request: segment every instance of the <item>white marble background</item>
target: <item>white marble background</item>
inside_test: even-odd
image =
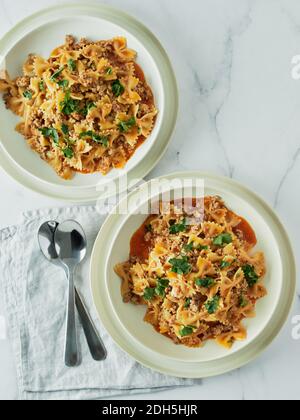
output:
[[[150,176],[154,176],[181,169],[196,169],[207,170],[230,176],[250,187],[265,198],[277,211],[288,230],[294,245],[297,261],[300,256],[300,233],[299,228],[300,206],[299,184],[300,174],[300,82],[291,78],[291,58],[300,53],[300,0],[111,0],[102,2],[122,8],[142,21],[158,36],[170,55],[178,78],[181,100],[181,106],[177,129],[167,153]],[[172,399],[300,399],[300,340],[292,340],[292,326],[291,318],[279,336],[268,350],[250,365],[221,377],[203,380],[202,385],[189,389],[174,390],[148,397]],[[10,179],[1,170],[0,195],[0,228],[17,222],[20,211],[39,207],[64,205],[26,190]],[[0,0],[0,36],[19,20],[40,8],[60,2],[47,0]],[[17,394],[13,359],[9,343],[0,336],[0,399],[13,399]],[[300,314],[300,287],[298,283],[298,295],[291,317]]]

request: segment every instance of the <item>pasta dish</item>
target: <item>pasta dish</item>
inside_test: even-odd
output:
[[[230,348],[236,340],[246,339],[247,333],[241,321],[255,316],[255,306],[257,301],[266,295],[266,290],[261,281],[266,273],[264,253],[252,251],[257,242],[255,234],[248,222],[228,208],[219,196],[207,196],[201,200],[192,199],[189,206],[182,206],[180,202],[175,201],[168,204],[160,202],[160,212],[156,215],[150,215],[131,239],[129,260],[116,266],[115,270],[122,280],[121,290],[124,302],[147,305],[145,321],[153,325],[156,331],[171,339],[177,344],[182,344],[191,347],[201,347],[206,340],[214,339],[221,345]]]
[[[65,44],[55,49],[47,60],[38,55],[30,54],[23,66],[23,76],[11,80],[7,72],[2,72],[0,80],[0,91],[4,93],[6,107],[23,119],[16,128],[25,138],[30,147],[52,166],[59,176],[65,179],[71,179],[75,172],[88,173],[100,172],[105,175],[113,168],[123,168],[139,146],[149,137],[154,126],[157,113],[152,92],[146,81],[143,71],[136,62],[137,53],[127,47],[127,40],[121,37],[103,41],[93,42],[83,38],[78,42],[71,36],[67,36]]]

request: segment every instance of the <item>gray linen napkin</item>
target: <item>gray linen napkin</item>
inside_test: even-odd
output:
[[[82,365],[76,368],[66,368],[63,361],[67,283],[64,276],[63,270],[47,262],[40,253],[37,238],[38,227],[45,221],[74,219],[81,223],[86,233],[88,241],[88,255],[90,256],[94,241],[105,216],[98,213],[96,207],[86,207],[82,206],[29,212],[24,214],[20,225],[11,227],[0,231],[0,279],[6,310],[7,329],[13,348],[17,370],[20,399],[96,399],[161,390],[170,387],[189,385],[196,382],[164,376],[141,366],[116,346],[99,321],[93,306],[89,288],[89,258],[85,260],[78,271],[76,278],[76,283],[108,349],[108,359],[104,362],[96,362],[91,358],[81,326],[79,335],[80,349],[82,356]]]

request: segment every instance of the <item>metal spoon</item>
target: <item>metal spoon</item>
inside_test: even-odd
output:
[[[80,262],[85,258],[87,245],[85,235],[82,228],[77,222],[71,221],[67,221],[57,226],[54,237],[55,248],[58,255],[67,272],[68,282],[69,287],[68,290],[66,338],[65,347],[65,364],[69,367],[73,367],[80,364],[78,349],[76,324],[75,317],[75,301],[74,278],[75,271]]]
[[[84,304],[80,295],[75,286],[75,301],[78,312],[91,354],[94,360],[99,361],[105,360],[107,356],[107,352],[88,312]],[[38,233],[38,239],[41,251],[46,259],[52,263],[64,269],[67,276],[67,270],[58,257],[55,247],[54,240],[55,232],[59,223],[55,221],[48,221],[41,226]]]

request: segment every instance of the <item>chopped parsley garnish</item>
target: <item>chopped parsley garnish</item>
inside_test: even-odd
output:
[[[97,143],[101,144],[106,147],[108,146],[108,143],[109,139],[107,136],[97,135],[95,132],[91,131],[85,131],[87,132],[83,132],[80,134],[80,138],[88,137],[90,138]]]
[[[186,252],[190,252],[193,251],[194,247],[194,243],[192,242],[188,243],[190,244],[185,244],[184,247],[183,247]]]
[[[111,75],[113,72],[113,71],[112,67],[108,67],[105,72],[107,75]]]
[[[68,125],[64,124],[62,124],[61,129],[63,133],[63,134],[67,136],[69,133],[69,129]]]
[[[76,100],[72,98],[71,99],[71,95],[70,90],[66,91],[66,92],[64,100],[60,103],[61,112],[66,115],[69,115],[73,113],[74,112],[78,112],[79,108],[79,100]]]
[[[214,314],[217,310],[219,306],[220,297],[219,295],[215,295],[210,301],[209,299],[205,305],[205,307],[206,309],[209,314]]]
[[[224,260],[223,260],[220,265],[220,267],[221,269],[228,268],[231,264],[232,263]]]
[[[57,79],[64,69],[64,67],[61,67],[61,68],[54,72],[52,76],[50,78],[51,81],[53,82],[57,80]]]
[[[154,298],[155,294],[155,289],[154,289],[151,287],[146,287],[145,291],[144,292],[144,296],[143,296],[145,300],[152,300]]]
[[[32,99],[32,92],[27,90],[28,91],[24,91],[23,94],[23,96],[27,99]]]
[[[259,277],[256,273],[254,267],[250,265],[245,265],[242,269],[244,273],[244,275],[249,286],[249,287],[253,287],[258,281]]]
[[[151,224],[147,224],[145,227],[146,232],[152,232],[153,230],[152,225]]]
[[[143,298],[147,301],[152,300],[154,298],[155,294],[155,288],[146,287],[144,293]]]
[[[79,113],[85,117],[86,117],[88,113],[91,109],[96,107],[95,103],[91,102],[87,102],[83,108],[79,110]]]
[[[125,89],[123,85],[121,84],[120,80],[115,80],[112,84],[112,89],[114,96],[118,97],[124,93]]]
[[[145,288],[144,294],[143,296],[145,300],[151,300],[156,296],[165,297],[165,291],[166,289],[169,285],[169,281],[170,280],[161,278],[162,279],[158,279],[157,284],[155,288],[151,288],[149,287]]]
[[[200,287],[208,288],[212,287],[215,283],[214,279],[213,279],[209,277],[205,277],[205,278],[195,280],[195,284]]]
[[[177,233],[186,231],[187,226],[185,217],[180,223],[171,225],[169,229],[170,234],[177,234]]]
[[[228,233],[222,233],[213,239],[213,244],[219,246],[223,246],[223,245],[232,243],[232,235]]]
[[[41,80],[39,84],[39,89],[44,92],[45,90],[45,85],[44,80]]]
[[[190,304],[191,304],[191,300],[193,299],[190,298],[186,298],[184,306],[185,309],[189,308]]]
[[[197,327],[189,326],[184,326],[184,328],[183,326],[179,332],[179,334],[183,337],[185,337],[192,334],[196,328]]]
[[[162,279],[158,279],[156,289],[155,287],[155,292],[157,296],[164,297],[165,297],[165,290],[169,285],[169,281],[170,280],[161,278]]]
[[[244,296],[245,295],[241,295],[239,299],[239,306],[243,308],[247,306],[249,302],[248,301]]]
[[[68,147],[64,149],[63,150],[64,156],[67,158],[71,159],[74,155],[73,149],[69,147]]]
[[[192,268],[188,261],[189,261],[188,257],[186,256],[181,257],[183,258],[176,258],[172,259],[168,262],[172,265],[172,272],[182,275],[188,274]]]
[[[200,250],[202,251],[203,250],[207,250],[210,248],[206,245],[198,245],[200,246],[196,248]]]
[[[48,127],[43,127],[45,128],[40,128],[39,130],[42,134],[43,136],[52,138],[53,142],[57,145],[59,142],[59,137],[58,133],[56,129],[52,127],[46,128]]]
[[[135,117],[131,117],[129,120],[125,121],[121,121],[118,123],[118,127],[120,131],[120,132],[125,133],[129,131],[130,129],[136,125],[136,121]]]
[[[76,70],[76,64],[74,60],[73,59],[69,59],[68,62],[68,66],[69,70],[73,72],[74,71]]]
[[[61,80],[57,82],[58,85],[64,89],[66,89],[69,85],[69,81],[65,79],[63,80]]]

